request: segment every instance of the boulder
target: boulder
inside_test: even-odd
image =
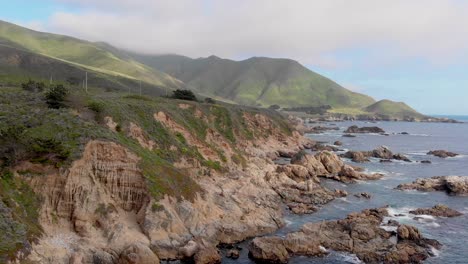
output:
[[[356,137],[356,135],[349,134],[345,134],[341,137],[345,137],[352,138]]]
[[[191,258],[198,252],[199,248],[199,246],[195,241],[191,240],[185,246],[180,249],[180,254],[185,258]]]
[[[459,154],[451,152],[444,150],[433,150],[435,151],[430,151],[426,154],[436,156],[442,158],[455,157],[459,155]]]
[[[261,262],[266,263],[288,263],[289,258],[289,254],[285,246],[282,238],[278,237],[260,237],[252,240],[249,246],[249,255],[254,259]]]
[[[240,257],[240,253],[239,250],[235,249],[231,249],[226,252],[226,257],[229,258],[233,259],[237,259]]]
[[[194,256],[194,260],[195,264],[216,264],[221,263],[222,258],[221,257],[217,248],[213,246],[207,246],[205,247],[200,249]]]
[[[430,215],[438,217],[454,217],[463,215],[463,214],[459,212],[444,205],[438,204],[431,208],[421,208],[414,210],[410,211],[409,213],[417,215]]]
[[[394,157],[393,153],[392,152],[388,147],[384,146],[381,146],[371,152],[372,157],[383,159],[393,159]]]
[[[345,190],[335,189],[334,192],[336,197],[344,197],[348,196],[348,194]]]
[[[407,162],[411,162],[411,160],[406,156],[402,154],[398,153],[398,154],[393,155],[393,159],[398,160],[404,161]]]
[[[432,162],[428,160],[423,160],[419,163],[426,164],[431,164]]]
[[[340,141],[335,141],[334,144],[336,146],[341,146],[344,144]]]
[[[121,252],[119,260],[119,264],[156,264],[161,263],[159,259],[153,252],[149,247],[141,243],[136,243],[129,246],[124,250]]]
[[[365,192],[361,192],[363,193],[358,193],[354,195],[354,196],[358,198],[362,198],[371,199],[371,195]]]
[[[417,241],[421,239],[421,235],[419,231],[416,227],[412,226],[404,225],[400,225],[397,230],[397,234],[399,239],[404,240],[412,240]]]
[[[367,153],[362,152],[358,151],[349,151],[342,155],[342,157],[343,157],[351,159],[353,162],[360,163],[369,162],[368,156]]]
[[[320,244],[318,240],[312,239],[303,232],[296,232],[288,234],[284,240],[284,244],[287,250],[293,254],[297,255],[310,256],[322,256],[327,253]]]

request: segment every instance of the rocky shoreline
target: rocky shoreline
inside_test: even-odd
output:
[[[82,158],[74,162],[69,170],[62,172],[48,168],[46,176],[33,179],[29,182],[36,192],[44,194],[45,204],[41,210],[41,222],[46,235],[33,244],[28,260],[46,263],[156,263],[163,261],[182,260],[200,264],[221,263],[222,255],[218,248],[222,245],[231,245],[254,237],[250,249],[251,257],[257,260],[285,264],[291,256],[299,255],[312,256],[325,256],[329,250],[353,253],[366,263],[386,262],[391,263],[418,263],[431,256],[431,247],[440,248],[438,241],[423,238],[418,230],[414,227],[392,223],[395,231],[388,231],[380,227],[388,213],[385,208],[371,209],[349,215],[343,220],[307,224],[299,231],[288,234],[286,238],[265,236],[284,226],[284,208],[298,215],[315,213],[324,205],[337,198],[347,196],[348,192],[337,189],[331,190],[321,185],[321,179],[329,179],[347,184],[363,181],[380,179],[383,175],[364,173],[362,168],[346,164],[335,152],[340,148],[320,144],[305,137],[297,131],[307,131],[302,122],[293,121],[297,130],[288,135],[273,126],[268,118],[258,114],[245,117],[249,125],[261,131],[268,131],[268,136],[249,141],[238,139],[238,143],[244,150],[244,164],[229,160],[225,171],[209,170],[194,160],[179,160],[176,164],[178,168],[186,171],[203,189],[191,200],[166,196],[158,201],[149,196],[141,173],[137,166],[139,159],[129,150],[113,142],[91,141],[85,147]],[[153,116],[172,132],[182,134],[188,143],[195,145],[209,160],[214,156],[208,147],[194,138],[191,133],[175,122],[165,113],[157,113]],[[348,152],[342,156],[363,163],[368,157],[409,161],[404,155],[392,153],[388,148],[382,147],[369,152]],[[230,156],[234,156],[232,146],[217,133],[207,134],[208,142],[226,150]],[[131,136],[136,138],[143,148],[154,148],[135,124]],[[67,249],[50,242],[68,236]],[[231,258],[239,257],[239,251],[232,245],[225,256]],[[36,165],[24,163],[17,167],[16,171],[34,170]],[[354,195],[360,198],[371,199],[371,194],[363,192]],[[285,158],[289,161],[281,165],[273,162],[279,158]]]
[[[421,263],[426,259],[433,255],[432,248],[440,249],[441,245],[437,240],[424,238],[416,227],[400,224],[395,221],[384,223],[385,217],[389,216],[386,208],[364,210],[359,213],[352,213],[342,220],[305,224],[300,231],[287,234],[284,238],[275,236],[255,238],[250,244],[249,249],[252,258],[263,263],[287,263],[290,256],[324,256],[331,250],[356,254],[359,259],[366,263]]]
[[[406,190],[429,191],[444,191],[451,195],[468,196],[468,176],[435,176],[430,178],[422,178],[418,179],[411,183],[405,184],[401,184],[395,188],[397,189],[402,190]]]

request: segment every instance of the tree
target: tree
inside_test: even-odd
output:
[[[173,90],[173,95],[172,97],[176,99],[186,100],[193,101],[197,101],[197,99],[195,95],[192,91],[188,90],[182,90],[178,89],[174,91]]]
[[[64,107],[64,102],[66,97],[68,93],[68,89],[61,84],[56,84],[58,85],[51,86],[47,92],[45,93],[45,97],[47,105],[51,108],[57,109],[63,107]]]

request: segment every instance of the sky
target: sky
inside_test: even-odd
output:
[[[262,56],[295,59],[310,69],[326,76],[351,90],[367,94],[377,99],[388,99],[405,102],[424,114],[439,114],[468,115],[468,15],[468,1],[462,0],[267,0],[52,0],[0,0],[0,19],[38,30],[68,35],[92,41],[104,41],[121,48],[151,54],[175,53],[195,58],[215,55],[225,58],[240,60],[255,56]]]

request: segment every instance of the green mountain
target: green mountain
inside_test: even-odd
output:
[[[366,114],[383,115],[395,117],[419,117],[423,116],[403,103],[396,103],[387,100],[376,102],[371,97],[350,91],[331,80],[310,70],[293,60],[256,57],[241,61],[228,60],[213,56],[195,59],[178,55],[147,55],[128,52],[101,42],[90,42],[66,36],[34,31],[0,20],[0,84],[17,84],[29,78],[35,78],[73,83],[77,86],[81,85],[87,71],[90,86],[105,88],[109,90],[132,90],[141,85],[143,93],[157,95],[166,94],[171,90],[179,88],[189,88],[202,95],[229,102],[252,106],[263,106],[278,105],[284,108],[312,107],[328,105],[332,107],[331,113]]]
[[[402,102],[396,102],[389,100],[382,100],[362,109],[366,112],[378,115],[390,116],[394,118],[399,118],[403,119],[409,117],[420,118],[424,118],[425,116],[419,113],[415,110],[406,104]]]
[[[180,81],[168,75],[140,63],[128,56],[123,52],[105,43],[95,43],[81,40],[71,37],[47,33],[38,32],[6,22],[0,20],[0,45],[2,49],[6,48],[15,48],[19,51],[25,51],[57,60],[84,70],[116,77],[140,81],[159,87],[178,88],[183,84]]]
[[[310,70],[293,60],[256,57],[241,61],[235,61],[212,56],[206,58],[192,59],[184,56],[172,55],[151,56],[143,55],[132,55],[135,59],[155,69],[168,73],[182,81],[189,87],[204,95],[228,100],[247,105],[257,105],[268,106],[276,104],[285,107],[317,106],[328,105],[335,107],[348,107],[359,108],[367,106],[375,102],[371,97],[349,91],[333,81]]]

